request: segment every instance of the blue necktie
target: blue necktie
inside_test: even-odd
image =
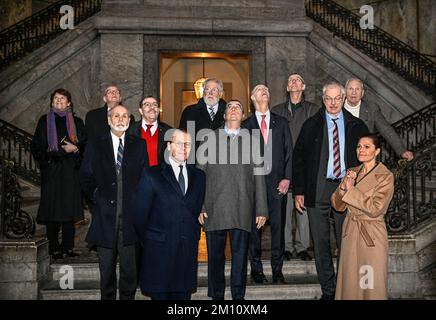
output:
[[[178,178],[178,182],[183,195],[185,194],[185,180],[183,174],[183,165],[179,165],[180,171]]]
[[[117,156],[116,166],[117,174],[119,174],[121,169],[123,157],[123,151],[124,151],[122,139],[120,137],[120,141],[118,149]]]

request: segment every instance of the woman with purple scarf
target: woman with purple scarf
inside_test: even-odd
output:
[[[86,141],[86,135],[83,121],[73,115],[73,105],[70,92],[63,89],[57,89],[51,94],[50,101],[51,105],[50,111],[39,119],[37,126],[30,148],[33,156],[40,166],[41,176],[41,198],[37,216],[37,223],[46,225],[47,237],[49,241],[49,253],[53,259],[61,259],[65,255],[73,257],[78,255],[73,251],[76,221],[84,220],[81,191],[79,183],[79,170]],[[59,233],[62,228],[62,243],[59,243]]]

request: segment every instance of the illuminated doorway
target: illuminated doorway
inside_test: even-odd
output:
[[[160,55],[160,87],[161,109],[161,120],[174,127],[178,127],[182,111],[186,106],[197,103],[198,99],[195,95],[194,84],[200,77],[213,77],[222,80],[224,85],[224,90],[223,99],[227,100],[231,98],[235,98],[241,101],[247,113],[249,109],[249,100],[250,76],[249,72],[250,58],[249,54],[227,54],[223,53],[187,52],[183,53],[177,52],[162,52]]]
[[[178,127],[182,111],[188,105],[196,104],[198,100],[195,94],[194,83],[199,79],[203,77],[208,78],[216,78],[223,81],[224,88],[223,99],[227,100],[231,98],[240,100],[245,109],[245,114],[248,115],[249,108],[250,68],[250,55],[246,54],[241,54],[202,52],[160,52],[160,87],[161,109],[161,120],[174,127]],[[207,261],[207,250],[205,233],[202,231],[199,244],[198,257],[198,261],[202,262]],[[230,240],[227,236],[226,253],[226,259],[230,259]]]

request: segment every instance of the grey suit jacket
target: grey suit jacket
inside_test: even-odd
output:
[[[397,154],[399,156],[407,150],[401,139],[383,115],[380,108],[377,104],[369,104],[363,100],[361,102],[359,117],[367,126],[370,132],[379,132],[383,137],[387,141]]]
[[[229,139],[221,127],[205,136],[205,141],[198,150],[199,153],[207,155],[209,161],[205,163],[201,160],[197,160],[197,167],[204,171],[206,175],[206,189],[204,203],[202,212],[206,212],[208,216],[204,225],[205,232],[230,229],[240,229],[251,233],[252,227],[253,215],[268,217],[267,194],[265,175],[254,175],[254,168],[258,166],[254,162],[250,150],[245,153],[244,147],[252,145],[250,132],[246,129],[242,128],[239,136],[233,139]],[[231,150],[235,151],[232,158]],[[237,161],[227,161],[231,159],[236,160],[237,155]],[[244,153],[248,158],[242,157]],[[251,151],[255,154],[259,151]],[[212,141],[209,145],[208,141]]]

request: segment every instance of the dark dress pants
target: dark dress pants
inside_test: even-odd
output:
[[[233,300],[242,300],[245,296],[247,276],[247,258],[248,252],[249,232],[239,229],[211,231],[206,232],[206,237],[208,256],[208,296],[217,300],[223,300],[225,292],[225,252],[226,238],[228,231],[230,235],[231,255],[231,291]]]
[[[342,225],[346,215],[346,213],[339,213],[331,207],[330,197],[336,189],[339,184],[335,183],[327,182],[323,189],[323,193],[319,198],[316,204],[315,208],[307,207],[310,227],[313,240],[315,261],[318,278],[323,294],[332,298],[335,294],[336,284],[336,279],[332,255],[330,236],[330,217],[333,216],[335,225],[335,236],[338,249],[337,266],[339,266],[339,257],[342,234]]]
[[[117,245],[114,249],[99,247],[97,249],[99,260],[101,300],[116,300],[117,283],[116,268],[117,260],[117,256],[119,256],[119,300],[134,300],[138,282],[139,268],[138,264],[139,260],[139,247],[137,244],[125,246],[122,243],[122,233],[120,230],[118,238]]]
[[[277,199],[268,195],[269,220],[271,231],[271,265],[273,274],[283,271],[282,270],[284,255],[284,240],[285,212],[282,207],[283,197]],[[263,228],[259,229],[256,228],[255,218],[254,217],[252,231],[250,235],[250,250],[251,270],[255,272],[261,272],[263,269],[261,258],[261,239]]]
[[[49,254],[53,254],[54,252],[58,252],[62,251],[65,252],[69,250],[73,249],[74,245],[75,229],[74,223],[72,220],[67,222],[47,222],[46,227],[46,231],[49,242]],[[59,233],[62,226],[62,244],[59,243]]]

